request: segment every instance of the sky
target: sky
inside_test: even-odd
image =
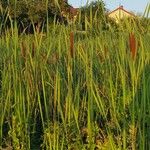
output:
[[[144,13],[144,11],[148,3],[150,4],[150,0],[102,0],[105,2],[106,6],[106,8],[110,10],[110,11],[115,9],[116,8],[120,5],[123,5],[125,9],[127,9],[129,11],[133,11],[137,13]],[[70,4],[75,7],[79,7],[85,5],[87,1],[87,0],[68,0],[69,4]],[[88,0],[90,2],[93,0]]]

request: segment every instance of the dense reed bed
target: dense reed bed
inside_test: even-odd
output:
[[[122,31],[97,31],[99,32],[88,31],[84,34],[76,32],[76,28],[56,24],[45,34],[36,32],[32,35],[18,35],[17,27],[13,28],[0,37],[0,130],[0,144],[1,148],[8,148],[16,150],[42,149],[55,150],[92,150],[96,149],[105,150],[138,150],[148,150],[150,147],[150,91],[150,34],[146,33],[142,34],[135,30]]]

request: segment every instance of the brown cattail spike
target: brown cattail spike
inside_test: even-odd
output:
[[[137,50],[137,45],[136,41],[137,43],[134,33],[130,33],[129,38],[129,43],[131,55],[132,55],[132,59],[135,59]]]
[[[35,55],[35,43],[33,41],[32,46],[32,54],[31,52],[32,59]]]

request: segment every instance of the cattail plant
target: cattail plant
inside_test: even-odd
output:
[[[32,42],[32,50],[31,55],[33,59],[35,55],[35,42]]]
[[[135,59],[137,51],[137,42],[135,36],[135,34],[134,33],[130,33],[129,36],[129,43],[131,55],[133,60]]]

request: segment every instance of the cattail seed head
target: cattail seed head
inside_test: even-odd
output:
[[[134,33],[130,33],[129,36],[129,45],[132,58],[133,59],[135,59],[137,50],[137,43]]]
[[[35,43],[33,41],[32,46],[32,54],[31,52],[32,59],[35,55]]]

